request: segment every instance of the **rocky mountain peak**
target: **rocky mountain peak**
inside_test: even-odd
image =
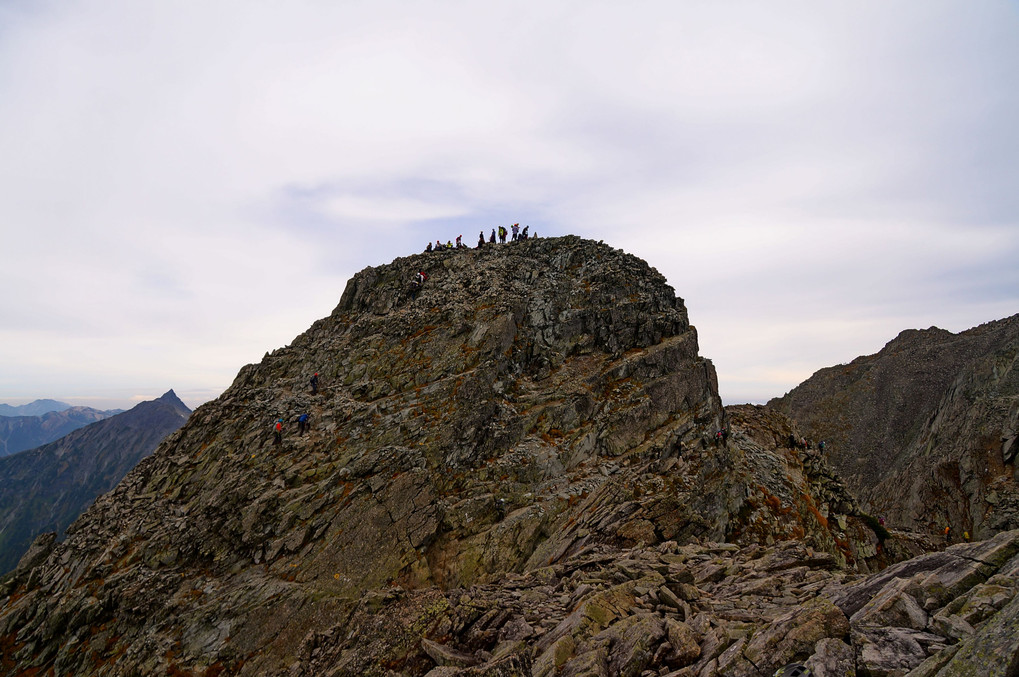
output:
[[[869,511],[886,516],[891,523],[940,534],[946,527],[961,536],[988,537],[997,531],[1019,528],[1019,492],[1016,487],[1015,460],[1019,413],[1019,314],[957,333],[935,328],[903,331],[877,354],[854,359],[850,364],[823,369],[788,394],[769,403],[769,407],[788,413],[812,440],[827,440],[829,460]]]
[[[645,262],[603,244],[566,236],[419,254],[360,271],[349,281],[335,310],[285,346],[244,367],[222,397],[199,408],[184,425],[68,530],[68,540],[42,552],[0,585],[0,637],[4,671],[221,674],[426,674],[460,674],[530,674],[532,658],[555,670],[615,621],[617,636],[654,637],[624,674],[640,674],[644,667],[711,662],[730,640],[715,633],[703,648],[689,646],[716,624],[689,602],[727,575],[739,547],[802,580],[805,565],[826,569],[877,563],[894,548],[855,514],[855,504],[820,459],[779,447],[791,424],[779,415],[753,408],[725,414],[712,365],[698,354],[697,335],[672,287]],[[658,605],[694,628],[643,618]],[[588,612],[569,608],[590,595],[599,596]],[[419,289],[410,283],[419,270],[429,277]],[[567,613],[573,620],[554,634],[549,631]],[[786,541],[796,545],[780,552],[761,550]],[[398,618],[381,612],[398,601]],[[521,671],[496,672],[499,661]],[[820,616],[842,614],[829,603]],[[680,564],[696,559],[696,573]]]
[[[166,403],[173,404],[183,404],[172,388],[165,393],[157,399]]]

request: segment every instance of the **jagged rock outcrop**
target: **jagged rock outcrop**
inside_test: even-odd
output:
[[[277,673],[288,676],[425,674],[429,677],[592,675],[667,675],[671,677],[760,677],[796,660],[820,677],[837,675],[938,677],[1013,675],[1019,662],[1019,642],[1016,630],[1019,533],[1013,530],[984,543],[963,544],[891,566],[881,573],[861,577],[839,568],[834,557],[794,541],[743,547],[712,543],[620,549],[595,545],[556,564],[508,576],[497,584],[480,584],[457,590],[389,588],[366,596],[333,626],[306,637],[288,670]]]
[[[56,411],[51,411],[38,415],[0,416],[0,457],[35,448],[57,440],[76,430],[119,413],[118,411],[103,411],[87,407],[69,407]]]
[[[890,523],[939,533],[948,525],[958,541],[966,531],[976,539],[1019,526],[1019,500],[1015,472],[1019,427],[1019,315],[956,334],[939,329],[904,331],[877,354],[856,359],[851,364],[823,369],[779,400],[767,405],[788,414],[811,440],[826,440],[828,459],[870,513],[884,515]]]
[[[170,433],[184,425],[190,411],[171,390],[158,399],[140,403],[130,410],[76,430],[52,443],[0,459],[0,574],[11,570],[39,534],[50,531],[62,533],[99,495],[111,489]]]
[[[354,633],[378,652],[337,659],[317,674],[422,674],[434,669],[473,671],[475,659],[427,628],[456,590],[540,577],[591,555],[705,540],[767,543],[792,537],[824,567],[850,563],[857,551],[820,512],[843,515],[845,496],[831,488],[818,503],[811,492],[824,481],[796,456],[770,458],[774,452],[734,426],[725,445],[713,435],[726,426],[712,367],[697,351],[697,338],[681,299],[647,263],[609,247],[571,237],[412,256],[361,271],[348,284],[335,311],[285,347],[242,369],[221,398],[198,409],[187,423],[70,528],[64,543],[39,543],[34,559],[0,588],[0,644],[4,674],[25,670],[117,674],[279,674],[303,668],[292,658],[301,652],[331,655]],[[672,661],[687,661],[701,639],[663,618],[634,620],[622,640],[635,642],[608,669],[634,671],[669,636]],[[400,632],[377,614],[399,587],[422,616]],[[510,652],[478,675],[532,669],[543,653]],[[685,589],[657,583],[659,603],[683,607]],[[516,619],[504,636],[527,642],[535,615]],[[430,274],[422,291],[410,288],[410,276],[421,268]],[[308,412],[312,428],[302,435],[294,419]],[[524,590],[520,602],[539,611],[539,598]],[[270,429],[280,417],[286,426],[277,445]],[[407,657],[389,659],[392,641]],[[318,372],[318,393],[313,395],[308,382]],[[726,574],[711,567],[706,581]],[[625,597],[616,618],[632,607]]]

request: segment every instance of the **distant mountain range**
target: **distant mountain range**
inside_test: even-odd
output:
[[[131,409],[75,430],[58,440],[31,450],[0,458],[0,573],[12,569],[38,534],[51,531],[61,532],[101,494],[113,488],[141,459],[150,454],[166,436],[183,425],[191,412],[171,390],[158,399],[141,403]]]
[[[13,406],[5,403],[0,403],[0,416],[4,417],[27,416],[40,416],[47,413],[63,411],[72,407],[72,405],[52,399],[39,399],[24,405]]]
[[[120,413],[123,410],[112,410],[104,411],[86,407],[72,407],[66,404],[63,409],[47,411],[41,414],[31,414],[0,417],[0,457],[37,447],[59,439],[77,429]],[[34,405],[43,402],[62,404],[52,400],[40,400],[20,407],[5,406],[12,410],[29,410],[38,409]]]

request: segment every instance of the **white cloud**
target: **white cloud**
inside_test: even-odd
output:
[[[362,268],[423,248],[424,242],[521,220],[543,235],[573,232],[623,247],[659,268],[687,302],[726,399],[764,399],[782,393],[814,369],[875,350],[907,326],[938,324],[956,330],[1015,312],[1019,163],[1016,11],[999,3],[903,2],[821,6],[814,3],[575,3],[215,2],[162,4],[95,0],[74,4],[0,5],[0,223],[4,244],[0,269],[0,398],[90,393],[106,398],[174,388],[192,405],[227,385],[239,366],[284,343],[334,307],[347,277]]]

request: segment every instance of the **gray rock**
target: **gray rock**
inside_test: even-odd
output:
[[[814,654],[803,663],[810,670],[813,677],[854,677],[856,673],[856,664],[853,648],[841,640],[833,638],[824,638],[816,644]]]

